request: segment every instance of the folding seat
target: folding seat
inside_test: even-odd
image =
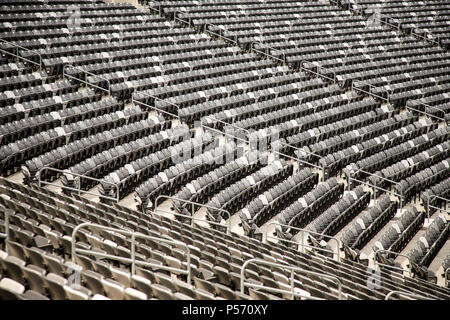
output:
[[[25,250],[25,249],[23,246],[16,242],[11,241],[7,241],[6,244],[6,246],[10,255],[25,261],[27,260],[27,256]]]
[[[126,288],[125,291],[125,299],[128,300],[147,300],[147,294],[144,293],[139,291],[132,288]]]
[[[124,297],[124,293],[125,289],[123,285],[113,280],[109,279],[102,278],[101,281],[104,291],[108,297],[114,300],[122,300]]]
[[[8,278],[2,278],[0,282],[0,298],[3,300],[18,300],[19,296],[20,295],[24,293],[25,289],[25,287],[21,284],[20,283]]]
[[[63,300],[67,299],[67,296],[64,287],[67,283],[66,279],[62,277],[52,273],[48,273],[44,278],[45,284],[49,291],[49,296],[50,296],[52,300]]]
[[[161,300],[173,300],[174,298],[172,291],[171,291],[167,288],[159,284],[152,284],[152,292],[154,297]]]

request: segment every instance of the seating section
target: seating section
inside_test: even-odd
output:
[[[398,202],[390,200],[388,196],[383,196],[374,206],[370,207],[351,225],[346,229],[341,239],[344,245],[344,251],[347,256],[352,256],[354,250],[361,250],[375,234],[377,234],[386,223],[394,217],[398,207]]]
[[[224,189],[213,197],[207,204],[207,218],[216,222],[220,222],[222,218],[228,218],[224,212],[228,212],[230,216],[243,207],[255,197],[276,184],[293,174],[293,165],[287,163],[283,160],[277,160],[272,163],[264,167],[259,170]]]
[[[396,192],[400,193],[403,199],[407,201],[412,198],[415,192],[417,193],[435,184],[449,176],[450,170],[450,158],[446,159],[434,165],[429,168],[423,170],[408,178],[401,181],[395,188]]]
[[[365,0],[313,1],[281,0],[139,1],[140,5],[80,0],[4,0],[0,2],[0,232],[0,299],[40,300],[253,299],[290,299],[293,286],[298,299],[383,299],[393,290],[438,299],[450,299],[449,288],[437,285],[442,275],[435,265],[448,269],[447,258],[449,223],[444,213],[450,196],[450,66],[448,20],[449,4],[436,0],[426,2]],[[402,267],[395,258],[408,254],[413,277],[381,266],[379,286],[371,286],[372,262]],[[264,260],[278,265],[249,264],[244,273],[246,282],[278,290],[241,287],[241,269],[248,259]],[[138,262],[134,268],[123,258],[132,257]],[[293,275],[282,265],[301,268]],[[341,293],[330,276],[341,281]],[[96,252],[100,257],[85,254],[80,249]],[[189,268],[192,281],[185,275]]]
[[[450,230],[450,224],[446,219],[444,215],[440,215],[434,219],[430,226],[425,233],[423,237],[420,237],[415,246],[408,254],[409,260],[411,263],[413,272],[420,274],[424,272],[422,266],[428,266],[434,257],[443,245],[448,239]]]
[[[191,215],[199,209],[198,205],[186,202],[187,201],[199,204],[206,204],[211,197],[227,187],[238,181],[243,176],[247,176],[262,168],[265,159],[262,158],[254,160],[247,156],[243,156],[233,161],[228,162],[196,179],[187,184],[178,192],[174,196],[172,202],[173,207],[178,214]]]
[[[341,197],[344,191],[344,184],[340,183],[335,178],[331,178],[323,182],[318,184],[316,188],[309,192],[304,196],[298,199],[292,204],[277,215],[277,222],[285,226],[279,226],[276,231],[279,237],[290,239],[296,232],[295,229],[291,229],[291,227],[298,228],[302,228],[312,221],[316,217],[321,214],[337,200]]]
[[[211,170],[216,168],[228,158],[232,158],[238,155],[238,150],[230,145],[221,146],[212,150],[208,151],[208,145],[203,148],[206,152],[188,159],[182,162],[179,162],[154,176],[136,188],[136,195],[135,197],[143,211],[147,208],[156,208],[152,205],[161,195],[169,196],[173,195],[183,186],[187,183]]]
[[[335,203],[328,209],[311,223],[308,228],[313,232],[318,234],[311,234],[311,239],[316,242],[319,242],[323,240],[323,235],[334,236],[339,230],[368,206],[370,201],[371,193],[363,190],[364,189],[360,186],[350,191],[345,192],[342,198]],[[360,218],[364,220],[364,215]]]
[[[409,125],[401,127],[401,128],[351,146],[339,151],[327,155],[320,159],[319,158],[319,163],[324,169],[326,176],[331,176],[343,171],[348,166],[364,159],[370,159],[369,157],[379,153],[387,148],[396,146],[409,140],[417,137],[430,131],[430,130],[437,129],[437,126],[420,120]]]
[[[246,290],[245,295],[238,292],[240,277],[238,271],[245,259],[256,257],[269,261],[278,260],[289,265],[340,277],[343,281],[343,293],[346,298],[354,299],[365,298],[383,298],[390,290],[399,289],[442,299],[449,299],[448,290],[420,280],[404,278],[382,271],[382,287],[368,290],[367,283],[370,272],[364,265],[339,262],[318,255],[304,254],[278,244],[267,244],[248,238],[236,235],[231,236],[210,228],[189,226],[173,220],[153,217],[119,206],[115,207],[107,206],[82,198],[78,200],[54,193],[44,188],[27,188],[1,178],[1,187],[12,191],[1,196],[2,205],[11,208],[12,236],[7,244],[9,254],[1,250],[0,262],[2,278],[2,296],[25,300],[29,295],[55,299],[152,299],[248,299],[258,297],[282,298]],[[135,274],[131,274],[127,266],[118,265],[107,259],[97,260],[81,254],[76,254],[75,265],[70,259],[71,230],[83,220],[120,228],[128,226],[148,235],[157,235],[162,233],[170,239],[190,241],[193,281],[192,285],[187,283],[185,276],[137,266]],[[130,240],[115,233],[101,231],[97,229],[85,229],[76,236],[76,244],[78,248],[95,249],[99,252],[129,256]],[[149,240],[138,240],[135,257],[164,266],[180,268],[187,256],[174,245],[166,245]],[[336,288],[320,277],[309,277],[300,273],[294,277],[296,284],[313,297],[325,299],[337,299]],[[246,271],[246,276],[256,283],[272,284],[279,288],[286,288],[289,274],[282,268],[257,266]],[[80,286],[70,286],[70,278],[75,269],[80,271]],[[27,234],[32,243],[25,244]]]
[[[275,61],[288,64],[293,68],[318,75],[328,81],[339,83],[343,86],[353,87],[369,95],[377,96],[381,100],[388,100],[396,106],[404,106],[410,100],[448,92],[448,77],[443,70],[448,68],[449,54],[446,49],[447,43],[448,26],[444,25],[445,15],[448,5],[440,1],[436,3],[441,10],[435,9],[434,4],[419,5],[412,1],[407,2],[408,6],[400,8],[406,12],[401,22],[391,23],[391,11],[384,12],[385,1],[356,2],[347,0],[342,2],[324,2],[290,1],[257,3],[252,1],[243,3],[229,2],[205,2],[200,7],[196,1],[163,1],[158,4],[148,2],[149,6],[161,11],[163,15],[173,18],[175,16],[198,29],[213,32],[245,49],[258,53]],[[380,6],[381,17],[370,15],[365,11],[375,10],[371,4]],[[421,29],[418,23],[411,23],[410,19],[424,21],[428,27]],[[435,35],[429,28],[436,23]],[[388,8],[394,3],[398,6],[399,1],[393,2],[389,1]],[[403,27],[407,29],[405,33],[397,31]],[[441,45],[434,46],[428,42]]]
[[[131,162],[160,150],[181,142],[183,139],[190,138],[190,134],[189,129],[185,126],[181,125],[171,129],[158,132],[152,135],[129,142],[104,151],[93,156],[85,160],[66,170],[69,173],[64,173],[61,179],[64,186],[68,186],[72,188],[76,187],[75,184],[79,183],[82,190],[86,190],[91,188],[97,183],[93,180],[88,181],[79,179],[79,175],[86,177],[91,177],[97,179],[102,178],[110,172],[119,168]]]
[[[422,192],[421,196],[422,204],[425,209],[429,214],[433,214],[436,210],[436,208],[442,207],[446,205],[448,201],[444,200],[450,198],[450,179],[446,179],[441,182],[434,185],[428,189]]]
[[[447,141],[408,158],[400,161],[375,173],[375,175],[369,178],[372,184],[385,188],[390,187],[392,183],[389,181],[398,181],[426,168],[447,158],[450,153],[450,142]]]
[[[423,226],[425,219],[425,214],[423,211],[419,211],[414,207],[410,207],[399,218],[398,222],[391,224],[389,228],[385,232],[378,241],[376,241],[373,247],[373,251],[384,250],[400,253],[406,246],[413,237]],[[392,255],[388,253],[387,256]]]
[[[119,199],[130,193],[130,189],[140,183],[139,189],[142,191],[142,197],[137,197],[141,210],[152,202],[147,203],[146,199],[148,194],[147,189],[151,184],[151,181],[144,182],[149,178],[161,173],[161,179],[166,175],[163,171],[169,168],[174,173],[181,173],[179,166],[185,162],[194,159],[191,155],[199,156],[210,148],[217,146],[217,141],[210,135],[203,135],[202,137],[192,138],[179,143],[138,159],[127,164],[107,175],[103,180],[99,187],[100,194],[114,197],[118,197],[117,192],[119,192]],[[190,162],[190,166],[198,163]],[[108,202],[105,197],[101,200]],[[168,180],[167,176],[163,180]],[[117,188],[112,187],[116,184]]]
[[[241,210],[240,216],[242,224],[247,235],[249,235],[254,232],[256,228],[261,226],[273,217],[275,213],[282,210],[285,208],[299,197],[309,191],[317,185],[320,176],[316,173],[313,173],[309,168],[305,168],[294,174],[284,181],[276,185],[251,201],[245,208]]]
[[[405,33],[412,33],[422,38],[430,38],[430,40],[444,47],[449,48],[450,41],[448,24],[446,23],[450,6],[446,1],[434,0],[421,3],[414,1],[391,1],[369,0],[358,1],[357,5],[353,0],[342,0],[341,4],[346,7],[356,10],[361,10],[366,16],[376,14],[377,11],[392,28],[398,28]]]
[[[64,145],[25,162],[25,166],[22,166],[22,171],[24,175],[24,182],[27,183],[36,179],[36,174],[46,166],[58,169],[64,169],[68,165],[72,165],[108,148],[112,146],[116,146],[131,141],[136,138],[141,138],[147,135],[152,134],[171,126],[171,122],[165,122],[163,117],[154,117],[118,127],[113,129],[104,131]],[[52,172],[41,172],[40,178],[43,180],[51,180],[59,176],[59,174]]]

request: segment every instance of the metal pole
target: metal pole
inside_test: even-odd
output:
[[[291,300],[294,300],[294,269],[291,269],[291,292],[292,290]]]
[[[303,273],[307,275],[314,275],[325,279],[329,279],[333,281],[337,284],[338,292],[338,299],[342,301],[342,283],[338,277],[305,270],[299,267],[294,267],[287,265],[279,263],[275,263],[260,259],[253,258],[245,261],[241,268],[240,275],[240,286],[241,292],[243,295],[245,284],[245,270],[248,265],[252,263],[283,268],[286,268],[287,270],[291,270],[291,274],[296,271]],[[316,300],[317,298],[305,296],[300,294],[296,294],[292,289],[293,281],[291,281],[291,290],[289,291],[270,287],[255,285],[247,283],[247,286],[252,287],[256,287],[270,291],[281,293],[285,293],[293,295],[302,297],[308,299]],[[294,278],[291,276],[291,280]]]
[[[133,232],[132,237],[131,251],[132,261],[132,269],[131,274],[134,275],[135,275],[135,235]]]
[[[8,214],[6,207],[4,212],[5,214],[5,240],[6,238],[5,244],[6,242],[5,247],[6,253],[9,254],[9,252],[8,245],[6,245],[9,241],[9,212]]]

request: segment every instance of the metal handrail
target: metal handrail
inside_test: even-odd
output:
[[[174,21],[178,21],[188,25],[190,28],[192,25],[192,20],[190,16],[189,15],[188,20],[183,20],[183,19],[178,17],[177,14],[181,13],[182,14],[189,14],[189,12],[187,11],[182,11],[178,10],[173,13],[174,17]]]
[[[326,180],[325,179],[325,167],[309,162],[305,160],[294,157],[291,156],[281,152],[278,150],[272,150],[274,153],[298,162],[317,169],[321,170],[322,174],[322,181]],[[321,160],[323,157],[319,155],[315,154],[289,144],[283,143],[279,141],[275,142],[282,146],[283,146],[297,150],[301,152],[307,153],[316,157]]]
[[[432,106],[421,102],[419,106],[425,106],[424,111],[411,107],[407,105],[406,108],[407,110],[411,110],[411,111],[420,113],[430,118],[434,118],[438,120],[439,121],[445,121],[445,111],[443,110]],[[431,114],[427,112],[427,108],[429,108],[442,112],[443,116],[442,118],[438,116]]]
[[[363,81],[359,80],[353,80],[351,85],[351,89],[354,91],[359,91],[367,94],[375,98],[377,98],[385,101],[389,103],[390,99],[390,96],[388,90],[384,89],[383,90],[387,93],[387,97],[383,97],[383,96],[372,93],[372,88],[380,88],[373,85]],[[368,91],[365,90],[356,86],[355,87],[355,83],[361,83],[368,86],[369,87]]]
[[[415,298],[418,300],[433,300],[431,298],[415,294],[409,293],[404,292],[399,290],[393,290],[395,291],[391,291],[385,296],[385,300],[390,300],[391,296],[395,294],[400,295],[398,296],[403,295],[407,297],[414,298]]]
[[[104,91],[108,93],[108,95],[111,95],[111,91],[110,87],[111,87],[110,81],[106,78],[95,74],[91,72],[81,69],[81,68],[66,64],[63,68],[63,79],[66,77],[83,83],[88,86],[91,86],[97,89]],[[101,80],[106,81],[107,85],[107,89],[87,81],[87,77],[88,75],[94,77],[101,79]],[[78,78],[72,75],[68,74],[66,70],[67,68],[74,69],[83,73],[84,75],[84,80],[80,78]]]
[[[157,5],[157,9],[156,7],[151,7],[153,6],[148,5],[148,9],[151,11],[153,10],[153,11],[157,12],[157,13],[161,18],[162,14],[161,3],[157,1],[152,1],[151,0],[152,4],[156,4]],[[149,1],[146,3],[149,4],[150,1]]]
[[[201,120],[205,119],[209,119],[208,120],[217,122],[221,123],[225,125],[224,127],[229,127],[233,128],[246,132],[248,134],[252,133],[247,129],[242,128],[237,126],[233,124],[230,124],[222,120],[217,119],[212,117],[213,116],[206,116]],[[203,121],[202,122],[203,124]]]
[[[147,267],[154,267],[160,269],[187,275],[187,283],[190,284],[191,280],[191,255],[189,247],[184,242],[150,236],[137,232],[132,232],[121,229],[113,228],[87,222],[85,222],[75,227],[72,233],[72,249],[71,254],[73,263],[76,263],[76,257],[77,253],[85,254],[108,259],[116,260],[125,263],[131,263],[132,267],[131,271],[132,275],[135,275],[136,265],[141,265]],[[123,257],[106,254],[97,251],[81,249],[76,249],[76,234],[82,227],[88,227],[107,231],[122,234],[126,236],[131,236],[132,239],[131,244],[131,259]],[[187,257],[187,270],[171,267],[139,260],[136,260],[135,254],[136,238],[139,238],[156,241],[183,247],[185,249]]]
[[[224,31],[226,31],[226,29],[222,26],[217,26],[210,23],[206,23],[204,26],[204,32],[208,33],[214,36],[216,36],[222,39],[230,42],[236,45],[238,44],[238,42],[237,35],[234,36],[235,39],[234,40],[225,36],[224,35]],[[217,33],[213,31],[208,29],[208,25],[209,26],[216,28],[220,30],[219,33]]]
[[[116,201],[117,203],[120,201],[120,197],[119,192],[120,192],[119,185],[115,183],[99,179],[94,178],[87,176],[71,172],[67,170],[63,170],[57,169],[50,167],[42,167],[38,172],[38,186],[41,187],[44,185],[49,185],[72,191],[76,191],[80,197],[81,193],[100,197],[109,200]],[[78,188],[74,188],[45,181],[41,179],[42,172],[46,170],[71,175],[81,178],[94,181],[99,183],[103,183],[111,185],[117,189],[116,197],[110,197],[99,194],[94,193],[87,191],[81,190],[81,183],[78,184]]]
[[[303,60],[301,62],[300,60],[299,67],[300,69],[314,74],[320,77],[333,81],[333,83],[336,83],[337,79],[336,73],[331,69],[320,66],[318,63],[310,62],[312,61]],[[303,67],[304,62],[305,63],[308,63],[313,65],[316,66],[317,70],[316,71]],[[331,78],[319,72],[322,70],[330,72],[333,74],[333,78]]]
[[[227,210],[220,208],[202,204],[200,203],[190,201],[171,196],[160,195],[155,199],[154,208],[156,209],[157,207],[158,199],[162,198],[168,200],[175,200],[186,203],[196,205],[203,207],[220,211],[226,213],[228,216],[228,218],[224,220],[229,220],[231,217],[232,216],[230,212]],[[195,213],[193,212],[192,212],[193,214]]]
[[[389,22],[379,19],[374,17],[373,20],[377,21],[383,24],[390,26],[392,28],[396,29],[400,31],[400,26],[397,26]]]
[[[439,41],[433,40],[434,34],[422,29],[418,29],[422,32],[432,37],[430,38],[426,37],[428,36],[423,36],[420,34],[413,32],[411,33],[412,35],[420,38],[424,40],[432,43],[436,45],[439,45]]]
[[[135,94],[139,95],[143,95],[143,96],[152,98],[157,101],[161,101],[162,102],[170,105],[176,108],[178,113],[179,113],[180,107],[179,105],[175,104],[164,99],[162,99],[154,95],[147,93],[143,91],[137,91],[135,90],[132,95],[132,103],[135,104],[140,104],[151,109],[153,109],[157,112],[158,112],[169,115],[173,117],[178,119],[181,124],[181,120],[179,114],[176,115],[167,111],[164,110],[156,107],[157,106],[152,106],[146,103],[136,100],[134,97]]]
[[[401,188],[401,193],[399,194],[390,190],[382,188],[378,186],[374,185],[369,182],[363,181],[352,177],[351,175],[354,175],[358,173],[358,172],[362,172],[367,174],[370,176],[374,176],[387,181],[398,186],[400,183],[381,176],[369,172],[362,169],[358,169],[356,172],[352,173],[345,173],[345,174],[347,178],[347,186],[349,191],[350,189],[350,182],[353,181],[372,187],[373,191],[373,200],[377,202],[376,191],[376,190],[380,190],[387,193],[391,194],[399,198],[399,208],[401,209],[403,206],[404,200],[403,195],[403,191]]]
[[[226,223],[227,229],[226,233],[229,234],[231,231],[231,213],[227,210],[220,208],[215,207],[200,203],[182,199],[174,197],[164,196],[166,195],[161,195],[155,199],[155,203],[154,210],[152,211],[157,211],[162,209],[158,209],[157,205],[159,199],[164,199],[171,200],[175,200],[203,207],[220,211],[226,213],[228,216],[228,218],[224,220],[228,222]],[[194,222],[194,220],[200,221],[204,221],[214,225],[223,226],[220,222],[215,222],[204,219],[194,218],[194,206],[192,206],[192,216],[181,214],[183,213],[167,212],[177,216],[185,217],[191,219],[191,226]]]
[[[287,265],[279,263],[275,263],[260,259],[254,259],[256,258],[245,261],[241,268],[240,277],[240,291],[243,295],[245,286],[253,288],[261,289],[278,293],[287,294],[291,294],[291,299],[297,296],[307,299],[316,300],[320,300],[320,299],[313,297],[306,296],[295,292],[294,281],[294,276],[295,272],[302,273],[308,275],[313,275],[334,281],[337,285],[339,294],[337,299],[342,300],[342,283],[338,277],[328,275],[310,271],[303,269],[299,267],[294,267]],[[290,278],[291,282],[291,291],[283,290],[266,286],[257,285],[250,282],[245,282],[245,270],[248,265],[252,263],[275,267],[284,268],[290,270],[291,276]]]
[[[447,268],[444,273],[444,277],[445,285],[447,288],[450,282],[449,278],[448,280],[450,272],[450,268]]]
[[[300,185],[296,185],[294,188],[290,189],[287,190],[275,198],[270,202],[269,201],[267,206],[274,203],[275,202],[279,201],[292,191],[292,189],[296,188],[298,186],[302,186]],[[318,173],[314,173],[310,176],[309,176],[302,181],[303,184],[306,181],[313,180],[317,175],[318,177]],[[247,221],[253,223],[254,218],[260,214],[260,210],[255,216]],[[298,173],[302,169],[298,169]],[[265,193],[261,194],[264,195]],[[247,208],[246,206],[245,208]]]
[[[279,61],[283,63],[286,63],[286,54],[282,51],[278,49],[276,49],[260,42],[252,42],[250,47],[252,51],[259,53],[263,55],[271,58],[275,60]],[[283,58],[282,59],[275,56],[270,53],[271,51],[275,51],[280,52]],[[257,44],[261,46],[266,49],[265,51],[261,51],[261,50],[255,48],[255,44]]]
[[[211,116],[207,116],[203,118],[202,117],[201,125],[202,131],[209,130],[231,138],[244,143],[250,145],[250,141],[248,136],[250,133],[250,131],[246,129],[235,126],[224,121],[213,118]],[[247,133],[246,138],[248,139],[246,140],[245,140],[240,137],[238,137],[224,131],[221,131],[217,129],[207,126],[207,124],[204,124],[203,119],[207,119],[213,121],[214,121],[225,124],[224,129],[227,127],[236,128],[243,131]]]
[[[409,257],[407,255],[401,254],[397,252],[392,251],[382,249],[384,250],[378,250],[375,252],[374,261],[375,266],[379,266],[395,270],[403,271],[401,272],[407,271],[410,276],[412,276],[412,270],[410,269],[404,270],[406,269],[378,262],[378,255],[383,252],[387,253],[391,253],[396,255],[396,257],[401,256],[399,257],[403,257],[407,259],[410,265],[411,265],[411,261]]]
[[[430,217],[429,212],[429,208],[432,208],[437,210],[446,212],[450,214],[450,209],[447,209],[447,203],[449,203],[450,201],[450,199],[447,199],[436,195],[433,196],[428,198],[427,201],[427,206],[426,210],[427,214],[427,218],[429,221]],[[444,200],[444,209],[434,206],[430,205],[430,201],[434,200],[435,199],[439,199]]]
[[[156,210],[150,211],[150,213],[160,216],[164,216],[161,213],[171,214],[172,215],[187,218],[191,220],[190,226],[194,226],[194,221],[200,221],[208,223],[210,225],[216,225],[222,227],[226,226],[226,230],[225,234],[230,234],[230,231],[231,227],[230,222],[225,225],[222,224],[217,222],[213,222],[206,219],[203,219],[184,214],[178,213],[157,208]],[[216,229],[216,231],[221,232],[223,232],[219,229]],[[184,224],[186,224],[183,222],[179,222]]]
[[[268,232],[265,233],[265,242],[267,243],[268,239],[271,239],[284,241],[298,245],[300,245],[302,253],[305,253],[305,248],[311,248],[316,249],[320,251],[331,253],[336,255],[336,260],[340,263],[340,255],[339,250],[341,246],[341,241],[337,238],[320,233],[316,232],[306,229],[299,228],[284,224],[279,224],[281,223],[274,221],[276,222],[270,222],[266,226],[275,225],[275,229],[278,225],[281,229],[281,227],[287,227],[299,231],[301,239],[300,243],[292,240],[280,239],[280,238],[268,235]],[[328,239],[336,241],[337,246],[336,247],[336,253],[334,250],[330,250],[322,248],[319,248],[315,246],[311,246],[304,243],[304,233],[308,233],[314,235],[318,235]]]
[[[10,55],[17,58],[17,61],[22,60],[29,63],[39,66],[39,70],[43,69],[42,68],[42,58],[41,54],[36,51],[32,50],[26,48],[5,40],[4,39],[0,39],[0,41],[16,48],[16,54],[10,52],[6,50],[0,48],[0,52]],[[19,55],[19,50],[23,50],[37,54],[39,58],[39,64],[35,61],[25,58]]]
[[[297,150],[301,153],[303,153],[314,157],[319,159],[323,159],[323,156],[317,154],[306,150],[302,147],[303,148],[297,148]]]

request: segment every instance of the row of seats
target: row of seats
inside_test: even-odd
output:
[[[37,72],[9,77],[4,75],[0,80],[0,89],[2,92],[25,88],[38,86],[48,83],[46,82],[52,78],[42,71],[41,72]]]
[[[432,207],[442,207],[447,205],[448,200],[443,199],[450,199],[450,179],[445,179],[445,177],[443,181],[432,186],[421,194],[421,202],[424,208],[431,214],[435,212],[437,210]]]
[[[33,135],[43,131],[88,119],[119,111],[123,109],[123,105],[119,103],[113,98],[109,98],[95,102],[47,113],[41,115],[31,116],[15,121],[6,123],[0,126],[1,143],[7,144]]]
[[[180,125],[168,130],[160,131],[152,135],[148,136],[120,145],[114,147],[97,154],[67,169],[65,173],[61,177],[61,182],[65,187],[76,188],[83,190],[88,190],[98,183],[93,180],[87,180],[79,177],[79,175],[100,179],[109,173],[125,165],[130,162],[138,159],[160,150],[179,143],[185,139],[189,139],[191,135],[187,126]]]
[[[227,219],[237,211],[244,207],[248,203],[257,195],[262,193],[274,185],[292,175],[293,171],[293,165],[286,162],[286,161],[282,159],[280,160],[276,160],[259,170],[224,189],[214,196],[207,204],[207,218],[214,222],[220,222],[222,218]],[[229,217],[219,210],[224,210],[228,212],[230,216]]]
[[[277,226],[276,230],[278,238],[285,239],[289,239],[296,233],[295,229],[291,229],[291,227],[298,228],[302,228],[322,213],[340,198],[342,197],[344,190],[344,184],[340,183],[334,178],[330,178],[323,182],[318,184],[316,188],[309,192],[282,211],[276,216],[276,221],[283,226]]]
[[[310,168],[305,168],[289,177],[284,181],[278,184],[252,200],[246,207],[241,210],[239,215],[241,220],[242,225],[246,234],[250,236],[254,234],[257,228],[261,226],[272,218],[278,212],[285,208],[299,197],[305,194],[318,184],[319,176],[317,173],[313,173]]]
[[[309,225],[307,229],[317,234],[310,234],[310,238],[316,243],[323,240],[327,241],[328,238],[322,236],[333,236],[344,226],[355,217],[369,205],[371,196],[370,192],[364,191],[361,185],[352,190],[344,193],[343,197],[340,199],[329,208],[313,221]]]
[[[259,157],[255,160],[248,156],[244,156],[226,163],[219,167],[209,172],[185,185],[180,191],[175,194],[172,200],[173,209],[179,214],[190,215],[198,210],[199,206],[194,204],[190,204],[184,201],[194,202],[200,204],[204,204],[212,198],[216,194],[225,188],[240,180],[243,176],[247,176],[262,168],[263,164],[268,159],[259,159]]]
[[[25,88],[15,89],[11,91],[2,91],[0,94],[0,107],[4,107],[20,103],[28,102],[33,100],[46,98],[53,97],[77,91],[77,87],[68,80],[61,80],[63,81],[54,82],[36,86],[29,86]]]
[[[377,199],[376,204],[370,207],[354,222],[348,227],[346,229],[341,238],[346,256],[351,259],[356,260],[361,258],[358,251],[362,249],[373,237],[375,235],[393,218],[397,211],[398,207],[398,201],[391,201],[388,196],[382,196],[381,198]]]
[[[134,187],[140,185],[144,196],[147,186],[144,182],[151,177],[169,168],[174,168],[178,164],[183,162],[183,160],[192,159],[192,155],[197,156],[207,149],[217,145],[217,141],[210,135],[203,135],[202,137],[192,138],[143,157],[133,161],[110,173],[104,177],[98,188],[100,195],[112,198],[121,199],[130,193]],[[143,197],[138,206],[143,211],[147,210],[148,205],[150,210],[153,204],[147,201],[147,197]],[[101,200],[106,203],[110,203],[111,201],[101,196]],[[140,200],[142,198],[136,197]]]
[[[242,153],[242,149],[238,150],[233,144],[227,144],[216,148],[178,163],[152,177],[135,189],[136,193],[135,199],[138,199],[139,207],[143,210],[150,208],[155,208],[151,204],[155,203],[159,196],[172,196],[188,183],[221,165],[227,159],[234,158]]]
[[[108,149],[160,131],[170,127],[171,123],[165,121],[163,117],[149,117],[148,119],[135,122],[104,131],[66,144],[66,137],[62,135],[63,139],[60,144],[56,145],[52,148],[48,148],[47,152],[36,156],[29,160],[25,161],[25,165],[22,166],[22,172],[24,176],[24,183],[29,184],[37,179],[36,175],[43,167],[49,167],[62,170],[98,153]],[[60,176],[54,172],[41,172],[40,180],[52,180]]]
[[[394,188],[395,191],[402,196],[403,201],[408,201],[415,195],[435,184],[448,177],[450,172],[450,158],[446,158],[446,159],[409,177],[400,181]]]
[[[319,164],[325,169],[325,176],[329,177],[335,175],[351,163],[355,163],[365,158],[381,151],[386,148],[392,147],[399,144],[438,128],[438,124],[433,123],[431,120],[425,121],[419,120],[407,126],[402,127],[398,129],[347,148],[325,156],[319,160]]]
[[[412,271],[420,277],[426,279],[428,275],[427,270],[423,267],[427,267],[448,239],[450,230],[450,224],[447,220],[444,215],[438,215],[429,226],[424,234],[417,242],[413,249],[408,252],[407,255],[411,264]]]

